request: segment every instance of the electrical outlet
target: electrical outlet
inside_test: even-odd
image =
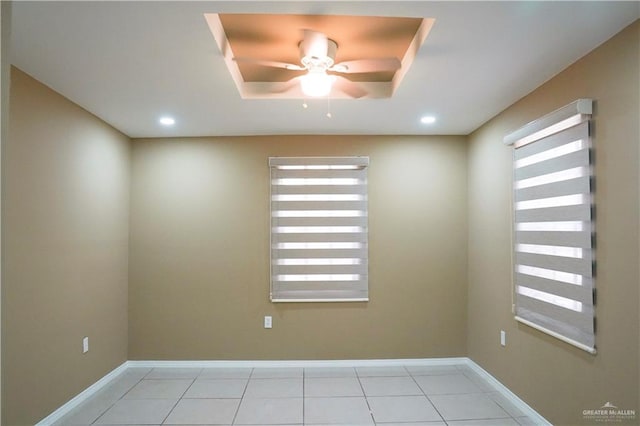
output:
[[[87,337],[83,337],[82,343],[83,349],[83,353],[87,353],[89,350],[89,338]]]
[[[506,346],[506,332],[503,330],[501,330],[500,333],[500,343],[502,347]]]
[[[265,316],[264,319],[264,328],[267,329],[271,329],[272,327],[272,317],[270,316]]]

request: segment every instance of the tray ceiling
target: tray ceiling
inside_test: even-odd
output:
[[[225,62],[242,98],[305,98],[301,92],[295,90],[284,93],[274,93],[269,90],[272,86],[264,83],[283,82],[305,74],[305,71],[296,71],[250,63],[233,61],[234,57],[254,58],[296,64],[300,64],[300,44],[303,37],[302,30],[309,29],[324,33],[331,40],[337,43],[336,63],[360,59],[397,58],[402,62],[401,70],[350,74],[346,77],[367,90],[367,97],[376,98],[390,97],[401,82],[403,77],[409,69],[416,53],[424,42],[434,21],[428,18],[333,15],[234,14],[205,14],[206,20],[218,46],[225,58]],[[345,96],[334,90],[329,96],[333,98]]]

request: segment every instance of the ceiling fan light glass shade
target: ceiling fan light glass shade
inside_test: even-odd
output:
[[[304,95],[311,97],[321,97],[329,95],[331,91],[333,82],[335,81],[335,76],[328,75],[324,70],[314,71],[316,70],[309,70],[309,72],[301,78],[301,89]]]

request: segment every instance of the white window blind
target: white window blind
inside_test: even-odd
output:
[[[591,104],[581,99],[521,129],[504,139],[507,143],[514,142],[514,275],[516,320],[547,333],[591,353],[595,353],[594,319],[594,256],[592,243],[594,236],[592,217],[592,178],[589,124]]]
[[[368,249],[367,172],[369,161],[368,157],[279,157],[269,159],[271,178],[271,286],[270,297],[273,302],[311,302],[368,301]]]

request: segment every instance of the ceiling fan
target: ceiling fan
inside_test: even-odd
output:
[[[368,93],[355,83],[345,77],[326,73],[329,72],[342,74],[396,71],[401,67],[400,59],[393,58],[361,59],[334,63],[338,47],[336,42],[328,38],[326,34],[306,28],[303,32],[303,40],[299,43],[300,55],[300,64],[296,64],[244,57],[236,57],[232,60],[241,63],[250,63],[258,65],[287,69],[293,71],[307,71],[304,75],[293,78],[283,83],[274,83],[272,93],[281,93],[291,90],[298,84],[305,95],[311,97],[319,97],[328,96],[333,87],[353,98],[359,98],[364,96]]]

